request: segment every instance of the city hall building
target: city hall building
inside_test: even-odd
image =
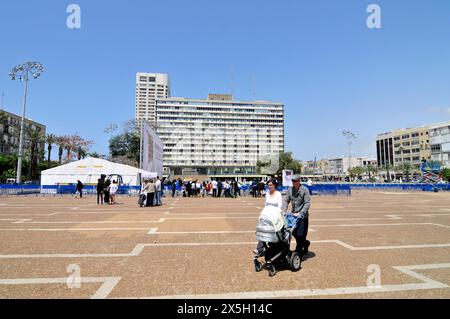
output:
[[[224,176],[255,175],[257,161],[276,165],[279,153],[284,151],[284,104],[265,101],[235,101],[232,95],[224,94],[210,94],[207,99],[194,99],[170,97],[156,99],[156,130],[158,135],[164,143],[164,168],[165,174],[176,175],[196,174],[214,176]]]

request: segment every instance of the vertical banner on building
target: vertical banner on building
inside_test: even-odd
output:
[[[142,152],[142,160],[141,169],[151,172],[155,172],[161,177],[163,173],[163,144],[160,138],[156,133],[154,129],[147,121],[143,121]]]
[[[282,180],[283,186],[293,187],[292,186],[292,181],[293,171],[291,170],[283,170],[282,173]]]

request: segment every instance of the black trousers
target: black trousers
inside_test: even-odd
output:
[[[223,188],[218,188],[218,193],[217,197],[221,197],[222,189]]]
[[[103,196],[103,192],[97,192],[97,204],[102,204],[104,203]]]
[[[217,189],[213,189],[213,197],[217,197]]]
[[[296,240],[296,247],[295,251],[301,255],[303,255],[306,242],[306,239],[308,231],[309,222],[309,218],[305,218],[299,220],[293,232],[293,234]]]
[[[82,198],[82,189],[77,189],[77,193],[78,191],[80,195],[80,198]]]
[[[174,197],[175,196],[176,188],[173,188],[172,191],[172,197]]]
[[[104,203],[109,204],[110,200],[110,196],[109,191],[104,191]]]
[[[146,204],[147,208],[149,206],[154,206],[153,201],[154,201],[154,197],[155,193],[154,192],[152,193],[147,193],[147,200]]]

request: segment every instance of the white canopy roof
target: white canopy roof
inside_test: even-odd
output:
[[[156,173],[146,171],[127,165],[115,163],[106,160],[90,157],[79,161],[77,161],[68,163],[57,167],[42,171],[41,174],[41,185],[50,185],[75,183],[79,180],[85,184],[96,184],[98,179],[103,174],[108,175],[117,174],[122,176],[124,184],[133,185],[140,185],[139,176],[140,175],[152,177],[156,177]]]

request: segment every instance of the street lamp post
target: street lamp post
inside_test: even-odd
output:
[[[352,142],[355,138],[356,140],[356,135],[352,132],[348,130],[342,132],[343,136],[347,138],[348,146],[348,155],[349,165],[348,172],[350,175],[351,163],[351,150],[350,152]]]
[[[43,66],[38,62],[26,62],[13,68],[9,75],[12,80],[16,80],[17,77],[20,81],[24,80],[25,82],[23,99],[22,114],[20,131],[19,146],[16,180],[17,183],[21,183],[21,173],[23,152],[24,136],[25,117],[26,107],[26,102],[28,86],[29,74],[31,74],[35,80],[44,72]]]

